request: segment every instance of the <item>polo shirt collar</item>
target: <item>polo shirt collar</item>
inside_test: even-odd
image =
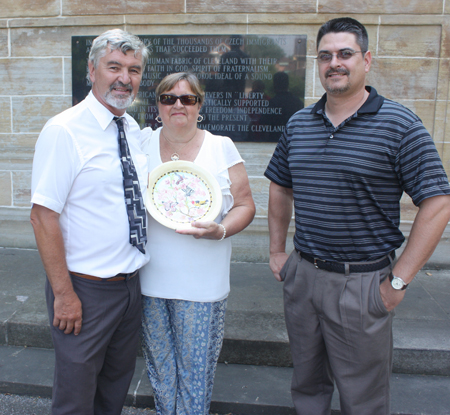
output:
[[[102,129],[105,130],[110,124],[115,116],[115,115],[108,110],[103,104],[99,102],[91,90],[86,98],[86,102],[89,109],[92,113],[96,119]],[[126,112],[122,117],[123,117],[125,121],[124,124],[126,130],[128,123],[127,116]]]
[[[357,111],[358,114],[371,113],[377,113],[381,107],[384,101],[384,97],[383,97],[377,93],[376,89],[370,86],[366,86],[366,89],[369,93],[369,97],[364,103]],[[325,106],[327,99],[327,94],[325,93],[321,98],[314,106],[311,111],[311,113],[316,114],[323,114],[325,110]]]

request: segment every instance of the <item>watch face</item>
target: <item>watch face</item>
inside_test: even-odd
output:
[[[391,283],[394,289],[400,290],[402,289],[404,284],[400,278],[394,277]]]

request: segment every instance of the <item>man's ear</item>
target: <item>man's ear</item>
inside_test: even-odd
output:
[[[95,69],[93,63],[90,61],[88,61],[89,74],[89,78],[90,78],[92,84],[94,83],[95,79]]]
[[[364,57],[365,67],[365,72],[368,73],[370,69],[372,59],[371,52],[369,51],[367,51]]]

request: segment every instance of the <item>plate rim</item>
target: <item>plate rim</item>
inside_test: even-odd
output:
[[[152,171],[148,173],[148,182],[144,200],[144,203],[148,212],[157,222],[166,227],[172,229],[187,229],[191,228],[191,223],[175,223],[167,219],[155,206],[151,194],[154,185],[163,175],[175,170],[187,170],[189,173],[199,175],[209,186],[211,191],[215,197],[210,209],[199,221],[214,221],[221,211],[223,195],[219,184],[214,175],[204,168],[193,162],[184,160],[178,160],[176,161],[170,161],[162,163],[155,167]]]

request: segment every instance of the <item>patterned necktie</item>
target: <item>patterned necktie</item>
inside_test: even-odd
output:
[[[118,141],[119,139],[120,156],[123,175],[123,181],[125,202],[129,221],[130,233],[130,244],[137,247],[140,252],[145,253],[145,245],[147,241],[147,234],[146,213],[141,192],[136,170],[131,157],[128,144],[126,138],[123,123],[123,119],[118,117],[114,117],[119,132]]]

